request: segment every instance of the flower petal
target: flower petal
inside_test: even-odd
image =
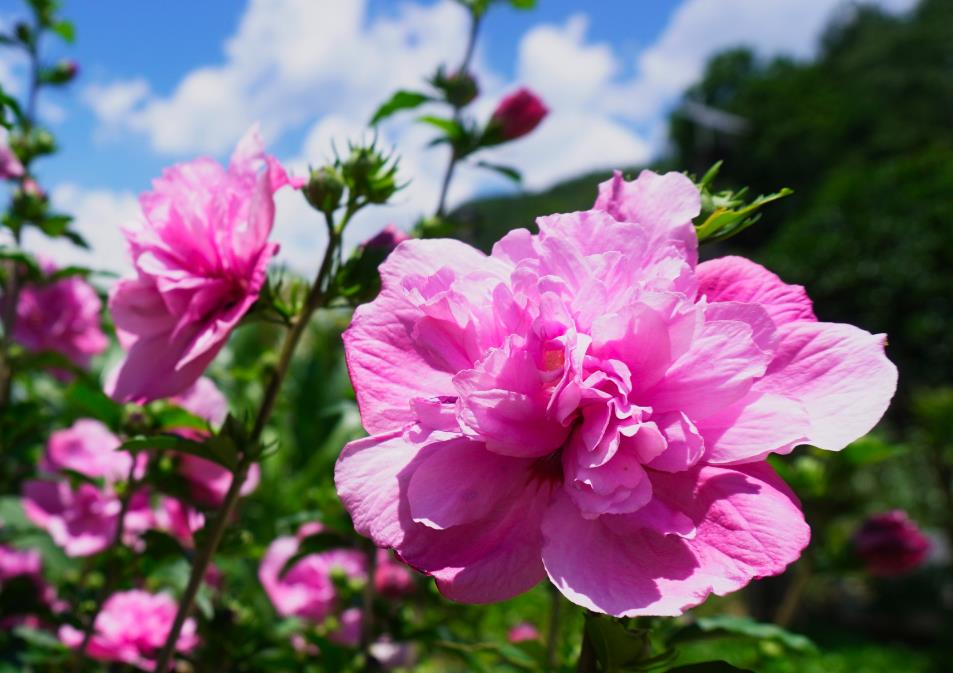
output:
[[[699,286],[699,293],[713,302],[739,302],[759,304],[765,308],[777,326],[798,321],[816,321],[811,302],[803,286],[786,284],[773,272],[745,258],[734,256],[727,256],[699,264],[696,270]]]

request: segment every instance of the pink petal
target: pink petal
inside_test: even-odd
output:
[[[762,459],[770,453],[786,453],[799,444],[806,443],[810,432],[810,420],[804,406],[796,400],[777,394],[752,392],[740,401],[698,422],[699,430],[705,440],[705,462],[712,464],[744,463]]]
[[[526,471],[531,461],[503,456],[487,450],[484,444],[462,438],[443,443],[419,462],[408,484],[407,498],[413,520],[433,528],[442,529],[470,522],[486,516],[502,498],[509,497],[515,489],[524,485],[527,478]]]
[[[816,321],[812,304],[803,286],[786,284],[775,274],[763,267],[745,258],[733,256],[728,256],[704,262],[697,267],[696,272],[699,284],[699,292],[713,302],[726,302],[730,301],[759,304],[763,306],[777,326],[796,321]]]
[[[348,365],[365,428],[372,434],[378,434],[406,426],[415,421],[411,408],[411,400],[417,397],[428,398],[457,395],[452,383],[452,372],[437,370],[418,349],[412,335],[413,326],[425,314],[408,300],[401,283],[406,275],[432,274],[447,264],[460,273],[480,269],[487,264],[487,258],[471,247],[455,241],[411,240],[400,244],[380,268],[383,287],[377,299],[358,308],[344,337]]]
[[[799,322],[786,324],[780,330],[780,346],[764,377],[755,387],[758,392],[775,393],[796,399],[805,407],[810,420],[809,443],[828,450],[839,450],[870,431],[882,417],[896,389],[897,370],[884,353],[885,335],[874,335],[851,325],[834,323]]]

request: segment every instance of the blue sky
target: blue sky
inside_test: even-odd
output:
[[[75,256],[68,248],[35,238],[30,244],[64,261],[106,264],[113,269],[127,269],[117,225],[137,218],[135,197],[165,165],[204,153],[224,159],[249,124],[259,121],[270,150],[299,173],[329,154],[332,139],[339,144],[361,133],[372,110],[395,86],[414,86],[440,62],[458,63],[466,34],[465,13],[451,0],[230,0],[96,1],[66,0],[64,13],[77,25],[77,42],[70,49],[51,43],[50,57],[69,56],[81,63],[82,75],[68,92],[47,96],[40,111],[61,141],[63,152],[39,167],[40,177],[59,206],[76,214],[79,227],[94,244],[95,254]],[[497,150],[493,159],[520,167],[531,190],[587,170],[646,162],[664,147],[665,118],[681,91],[697,77],[710,54],[743,43],[765,54],[810,58],[824,24],[845,5],[839,0],[541,0],[537,11],[521,12],[502,6],[488,15],[475,63],[483,92],[473,112],[485,117],[504,93],[524,83],[540,93],[553,112],[532,137]],[[432,210],[445,158],[438,151],[422,149],[431,133],[401,119],[382,128],[383,139],[397,147],[412,183],[396,206],[369,214],[354,227],[352,243],[391,221],[406,229],[419,214]],[[305,271],[321,253],[321,229],[299,199],[287,194],[280,200],[276,236],[284,245],[284,260]],[[485,192],[514,189],[500,179],[474,170],[462,170],[451,194],[451,203]],[[23,66],[7,51],[0,51],[0,80],[6,88],[23,86]],[[916,0],[875,0],[894,12],[908,9]],[[13,2],[0,6],[0,27],[18,16]]]

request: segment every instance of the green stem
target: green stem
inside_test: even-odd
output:
[[[583,620],[582,646],[576,669],[577,673],[598,673],[598,660],[596,652],[588,632],[587,623],[588,618]]]
[[[546,670],[553,670],[556,662],[556,652],[559,642],[561,621],[562,595],[554,585],[549,584],[551,602],[547,630],[545,660]]]
[[[300,315],[293,321],[284,341],[278,362],[267,384],[249,441],[250,446],[257,445],[273,411],[296,349],[314,312],[324,304],[328,297],[332,269],[336,249],[340,244],[341,231],[358,207],[354,206],[349,208],[339,227],[329,227],[329,240],[321,266],[312,285]],[[222,539],[239,500],[241,487],[256,456],[247,452],[242,455],[234,472],[229,490],[205,542],[195,558],[187,586],[180,600],[174,621],[158,658],[155,669],[156,673],[166,673],[169,668],[181,630],[189,614],[208,567]]]
[[[481,23],[481,15],[471,10],[470,17],[470,28],[464,57],[457,72],[461,77],[469,72],[470,65],[473,57]],[[437,218],[445,215],[448,192],[456,166],[461,157],[456,149],[452,149],[441,187],[436,214]],[[462,117],[462,107],[454,106],[453,122],[459,123]]]

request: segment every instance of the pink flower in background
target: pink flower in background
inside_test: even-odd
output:
[[[79,367],[87,368],[92,357],[104,351],[108,346],[108,340],[100,326],[101,301],[92,286],[79,277],[71,276],[51,283],[43,284],[27,284],[19,292],[17,307],[17,318],[13,333],[14,339],[31,352],[50,351],[61,354]],[[42,262],[41,266],[47,275],[56,271],[56,266],[49,262]],[[65,373],[59,372],[57,376],[66,377]]]
[[[9,628],[22,624],[39,625],[36,617],[28,613],[32,610],[41,609],[45,607],[57,610],[64,606],[57,600],[55,589],[42,578],[42,558],[37,550],[16,548],[0,544],[0,587],[14,580],[25,580],[35,588],[35,594],[27,601],[22,601],[16,605],[6,605],[6,612],[12,616],[0,622],[0,627]]]
[[[211,461],[189,454],[180,454],[179,459],[179,472],[188,482],[190,492],[194,500],[209,507],[217,507],[223,503],[232,481],[232,474],[225,468]],[[260,478],[260,470],[257,464],[251,466],[240,491],[241,496],[249,495],[257,488]]]
[[[0,179],[12,179],[22,177],[24,173],[24,168],[19,159],[9,146],[4,139],[0,144]]]
[[[91,419],[79,419],[69,428],[52,433],[47,444],[43,468],[49,471],[70,470],[92,478],[102,478],[109,482],[124,481],[129,475],[134,457],[125,451],[116,451],[122,442],[101,422]],[[147,456],[143,454],[137,458],[137,471],[141,474],[144,470]]]
[[[540,640],[540,634],[537,628],[529,622],[523,622],[514,626],[508,631],[507,638],[510,643],[517,643],[536,640]]]
[[[490,127],[496,127],[503,140],[514,140],[526,135],[535,129],[547,115],[549,111],[541,99],[529,89],[521,88],[502,99],[491,116]]]
[[[144,670],[152,671],[156,663],[155,658],[169,633],[176,613],[177,603],[173,597],[165,593],[153,594],[139,590],[115,593],[107,599],[95,621],[94,632],[87,650],[87,655],[101,661],[121,662]],[[198,644],[195,621],[189,617],[176,644],[177,652],[188,652]],[[60,640],[68,647],[75,649],[83,642],[83,632],[65,624],[59,631]]]
[[[904,574],[921,566],[925,560],[930,549],[930,541],[910,518],[900,509],[870,516],[855,533],[853,539],[854,549],[871,574],[885,577]]]
[[[377,594],[389,599],[394,600],[401,598],[413,592],[416,588],[412,571],[407,565],[395,558],[391,552],[380,548],[377,553],[376,566],[374,574],[374,580],[375,590]]]
[[[370,250],[381,251],[387,254],[402,242],[411,238],[407,233],[399,229],[394,224],[388,224],[380,231],[375,235],[363,243],[362,246],[365,250]]]
[[[332,581],[332,571],[343,572],[349,578],[360,580],[366,579],[366,561],[363,553],[350,549],[336,549],[309,555],[299,560],[281,577],[281,572],[285,565],[298,551],[301,539],[320,531],[320,526],[306,524],[299,531],[297,536],[279,537],[270,544],[260,564],[258,576],[267,594],[279,615],[286,617],[299,617],[319,624],[336,610],[337,594]]]
[[[121,508],[120,499],[109,490],[102,490],[89,483],[79,484],[74,490],[67,481],[50,481],[32,480],[24,483],[22,505],[27,518],[39,527],[47,531],[57,545],[69,556],[75,557],[86,556],[102,551],[110,545],[115,535]],[[133,495],[125,520],[123,541],[129,545],[135,545],[140,534],[154,526],[154,517],[150,507],[148,494],[142,489]]]
[[[159,501],[158,507],[154,512],[154,524],[157,529],[164,531],[181,542],[186,547],[194,547],[194,534],[206,524],[204,515],[176,498],[162,496]]]
[[[802,443],[836,451],[871,429],[885,411],[896,385],[896,369],[884,355],[884,338],[848,325],[817,322],[803,289],[785,284],[771,272],[743,258],[729,258],[698,264],[692,221],[701,208],[698,190],[684,175],[646,172],[629,184],[619,176],[602,185],[594,210],[539,218],[539,235],[520,229],[506,235],[488,256],[452,239],[404,241],[380,268],[384,288],[374,302],[359,307],[345,336],[346,354],[364,425],[373,436],[347,444],[336,466],[336,486],[358,530],[435,579],[444,596],[463,602],[486,603],[514,597],[547,577],[575,604],[613,615],[677,615],[714,593],[726,595],[756,578],[779,573],[799,555],[810,537],[796,498],[763,460],[770,453],[785,453]]]
[[[121,344],[129,352],[109,386],[111,394],[118,400],[141,402],[181,394],[196,382],[226,341],[230,333],[257,298],[266,278],[267,263],[277,250],[277,244],[268,242],[275,216],[274,192],[291,182],[279,162],[265,153],[257,127],[253,127],[238,145],[226,170],[211,159],[202,158],[167,169],[154,183],[154,190],[140,197],[144,220],[124,230],[137,277],[119,282],[114,288],[109,303]]]
[[[211,379],[203,376],[196,381],[193,385],[179,395],[173,397],[168,401],[207,421],[213,426],[218,426],[223,423],[228,413],[228,404],[226,398]]]

